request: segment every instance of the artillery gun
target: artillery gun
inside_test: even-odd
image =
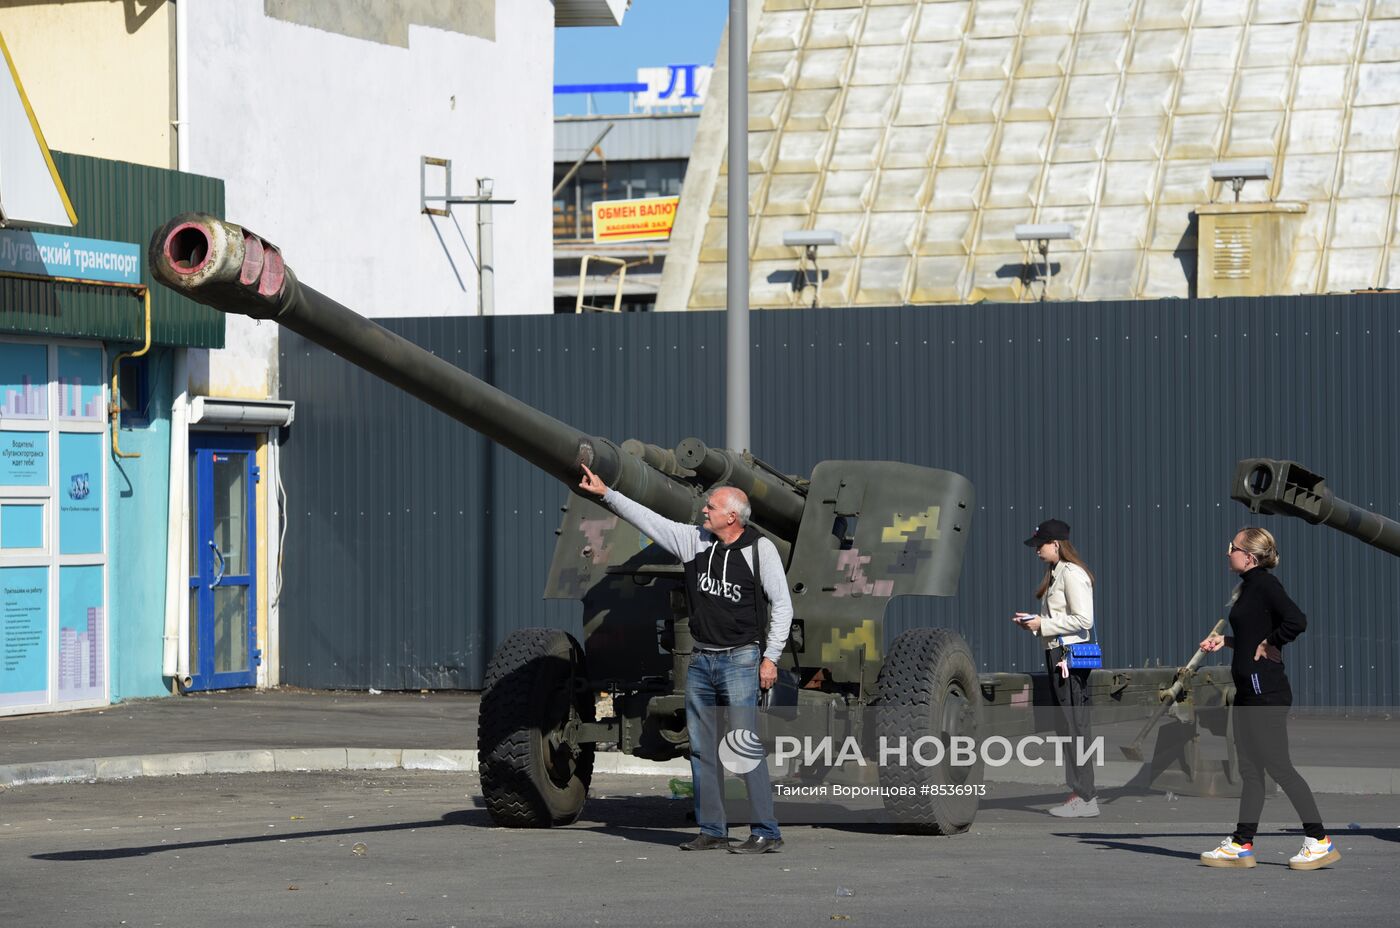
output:
[[[743,489],[752,501],[752,523],[774,540],[784,560],[796,617],[789,652],[800,686],[789,696],[799,705],[839,709],[872,704],[897,711],[907,737],[976,738],[984,699],[973,656],[962,637],[948,629],[918,628],[905,632],[882,654],[884,612],[893,596],[950,596],[956,592],[973,510],[973,486],[961,474],[902,463],[838,460],[821,462],[806,479],[785,475],[744,450],[713,449],[693,437],[672,448],[591,436],[526,405],[302,284],[273,244],[245,229],[206,215],[187,214],[168,221],[153,237],[148,255],[155,279],[182,294],[221,311],[273,320],[427,402],[517,454],[574,490],[585,464],[611,486],[674,521],[695,522],[708,490],[725,484]],[[582,600],[584,642],[556,629],[528,628],[510,633],[489,662],[480,713],[479,756],[483,790],[490,815],[504,826],[543,827],[573,822],[583,808],[598,743],[612,743],[636,757],[664,760],[688,754],[683,680],[692,645],[679,565],[617,516],[576,492],[569,496],[544,595]],[[953,834],[969,827],[978,806],[975,794],[917,798],[890,811],[912,830]],[[945,764],[891,768],[880,773],[906,786],[975,783],[982,767]],[[595,695],[610,694],[613,715],[595,719]]]

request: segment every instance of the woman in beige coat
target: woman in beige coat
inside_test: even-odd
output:
[[[1071,670],[1066,665],[1066,646],[1090,641],[1093,624],[1093,576],[1069,540],[1070,526],[1057,518],[1042,522],[1026,543],[1048,567],[1035,595],[1041,602],[1042,614],[1017,613],[1012,620],[1038,637],[1043,645],[1052,696],[1061,710],[1057,722],[1057,733],[1072,738],[1064,754],[1066,781],[1071,793],[1064,803],[1048,810],[1057,817],[1094,817],[1099,815],[1092,762],[1076,763],[1092,743],[1087,669]]]

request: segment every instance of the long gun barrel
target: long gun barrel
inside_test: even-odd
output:
[[[608,440],[586,434],[502,392],[299,282],[274,245],[234,224],[201,214],[186,214],[173,219],[155,233],[149,251],[151,271],[161,283],[194,300],[221,311],[275,321],[421,399],[509,449],[573,488],[585,463],[613,488],[673,520],[690,521],[697,511],[698,488],[649,466]]]
[[[1237,463],[1231,496],[1254,512],[1295,516],[1313,524],[1323,524],[1353,536],[1390,554],[1400,556],[1400,522],[1359,507],[1338,497],[1325,484],[1324,478],[1291,461],[1249,457]]]

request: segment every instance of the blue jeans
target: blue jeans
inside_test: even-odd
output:
[[[723,773],[718,752],[721,722],[725,733],[742,729],[758,733],[758,716],[760,651],[758,644],[721,652],[707,652],[697,649],[692,655],[687,673],[686,694],[687,724],[690,743],[696,819],[702,834],[725,838],[728,830],[723,798]],[[766,763],[758,763],[753,770],[743,775],[749,799],[752,835],[778,839],[780,832],[774,815],[772,790]]]

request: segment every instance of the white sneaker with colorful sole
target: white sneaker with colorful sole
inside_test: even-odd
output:
[[[1330,839],[1325,837],[1320,840],[1307,837],[1300,851],[1289,860],[1289,869],[1300,870],[1311,870],[1323,867],[1340,860],[1341,856]]]
[[[1253,868],[1257,866],[1252,843],[1238,844],[1231,837],[1223,840],[1217,848],[1200,854],[1201,863],[1211,867],[1228,868]]]
[[[1085,801],[1076,795],[1071,795],[1064,804],[1049,809],[1048,813],[1054,816],[1063,818],[1086,817],[1096,817],[1100,814],[1096,798]]]

